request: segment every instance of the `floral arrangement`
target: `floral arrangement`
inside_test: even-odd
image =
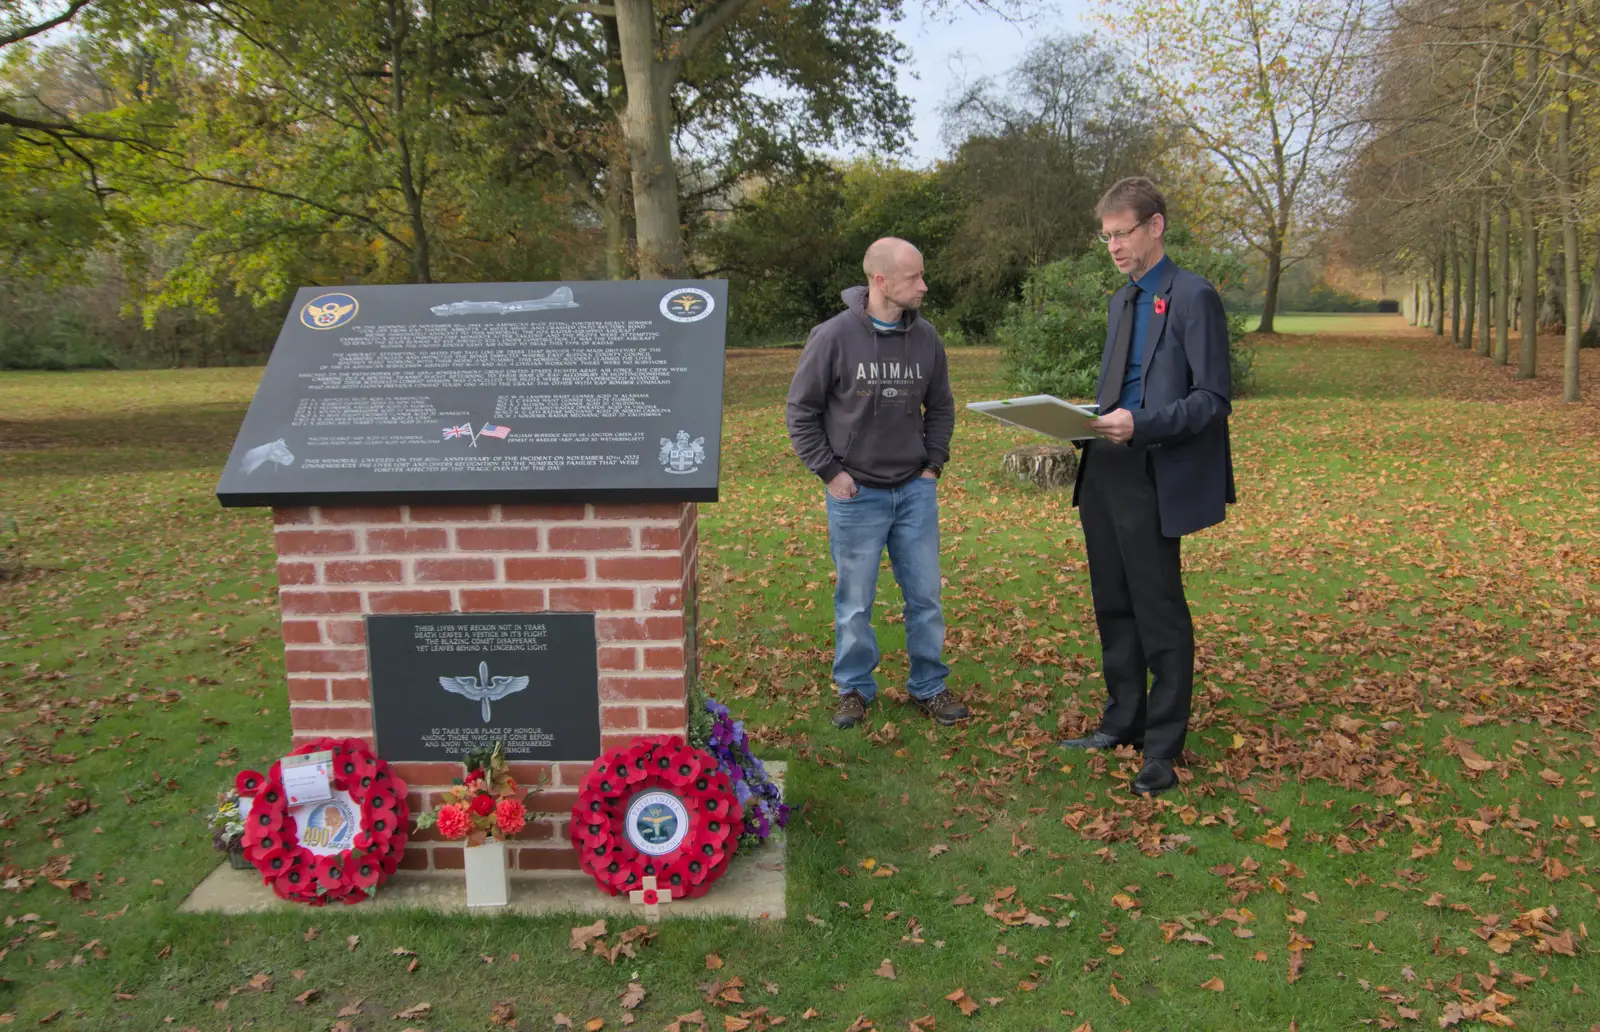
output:
[[[207,820],[208,829],[212,835],[214,849],[227,855],[232,865],[248,869],[254,866],[243,859],[243,840],[246,829],[245,811],[242,807],[240,795],[236,786],[218,794],[218,804]]]
[[[709,727],[704,727],[703,720],[691,722],[691,743],[717,759],[719,770],[728,776],[743,813],[742,846],[749,848],[759,845],[769,837],[774,827],[786,827],[790,809],[784,802],[781,789],[770,779],[761,761],[751,753],[749,740],[742,721],[733,719],[728,708],[709,697],[705,697],[702,710],[710,719]],[[702,734],[705,740],[696,741]]]
[[[540,786],[535,786],[524,794],[511,772],[503,754],[503,743],[496,742],[492,749],[469,754],[464,761],[467,771],[465,778],[455,783],[436,808],[421,815],[416,823],[419,829],[436,827],[442,837],[452,840],[465,839],[468,846],[480,845],[492,838],[505,840],[520,833],[526,827],[528,807]]]

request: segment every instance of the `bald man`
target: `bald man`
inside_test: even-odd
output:
[[[845,310],[811,331],[787,398],[787,421],[795,453],[824,484],[832,556],[836,566],[834,683],[839,697],[834,726],[847,729],[859,723],[878,694],[874,671],[881,658],[871,620],[882,554],[886,547],[896,581],[902,591],[909,666],[908,692],[915,707],[946,726],[968,717],[968,709],[945,687],[950,668],[941,660],[945,626],[940,598],[937,481],[948,458],[955,413],[945,352],[933,326],[917,314],[927,289],[921,252],[904,240],[888,237],[871,244],[862,263],[868,282],[842,292]]]

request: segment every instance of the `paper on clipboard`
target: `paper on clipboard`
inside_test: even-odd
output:
[[[1102,439],[1103,435],[1089,428],[1088,423],[1098,417],[1098,405],[1082,406],[1067,402],[1050,395],[1035,395],[1004,400],[968,403],[967,408],[993,417],[1000,421],[1062,440],[1079,440]]]

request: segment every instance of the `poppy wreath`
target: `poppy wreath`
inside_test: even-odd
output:
[[[404,853],[410,822],[405,783],[359,739],[321,738],[294,749],[291,755],[322,751],[333,752],[332,788],[346,792],[360,811],[360,830],[354,835],[350,849],[322,856],[301,845],[296,819],[291,815],[281,776],[281,765],[275,762],[266,774],[245,769],[236,776],[238,795],[252,798],[243,839],[244,855],[261,873],[264,881],[282,898],[319,907],[333,901],[354,904],[366,899],[395,872]]]
[[[727,774],[718,770],[717,759],[686,744],[680,736],[638,738],[628,746],[609,750],[595,761],[583,782],[571,814],[570,835],[583,867],[608,894],[621,895],[639,887],[646,876],[655,876],[657,886],[676,899],[701,896],[723,874],[736,851],[742,827],[742,810]],[[666,839],[671,849],[661,852],[638,848],[644,838],[629,835],[626,825],[636,799],[648,793],[661,793],[681,803],[684,828]],[[677,810],[663,802],[661,809],[670,811],[675,825]],[[653,817],[657,834],[667,818]]]

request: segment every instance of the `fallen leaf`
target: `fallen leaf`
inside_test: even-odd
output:
[[[894,967],[889,959],[885,958],[880,965],[874,972],[875,975],[892,980],[896,979],[896,975]]]
[[[591,925],[571,928],[569,947],[574,950],[586,950],[593,939],[606,935],[606,920],[602,919]]]
[[[636,981],[631,981],[620,997],[620,1002],[623,1009],[631,1010],[639,1006],[645,997],[645,990],[641,983]]]
[[[811,1020],[820,1016],[820,1012],[809,1006],[801,1015],[801,1019],[807,1021]]]
[[[431,1004],[426,1002],[416,1004],[393,1015],[394,1019],[407,1020],[425,1017],[431,1010]]]
[[[964,986],[946,995],[945,999],[955,1005],[964,1015],[969,1017],[980,1009],[978,1003],[967,995]]]
[[[305,991],[295,997],[295,1001],[303,1006],[307,1005],[317,998],[321,994],[321,990],[313,988]]]
[[[359,1016],[362,1012],[361,1008],[364,1000],[358,1000],[341,1008],[336,1016],[339,1018],[345,1018]]]
[[[558,1012],[553,1018],[553,1022],[555,1026],[569,1028],[573,1027],[573,1023],[572,1019],[563,1013]]]
[[[1114,983],[1109,983],[1108,988],[1110,997],[1117,1002],[1123,1005],[1130,1005],[1131,1001],[1122,994],[1117,988]]]
[[[604,1027],[604,1020],[599,1017],[594,1017],[587,1020],[584,1026],[585,1032],[597,1032]]]
[[[348,935],[346,941],[348,950],[353,951],[357,949],[360,943],[360,935]]]
[[[724,963],[721,957],[716,954],[707,954],[705,957],[705,966],[707,970],[714,970],[724,968]]]
[[[488,1018],[490,1025],[497,1027],[506,1027],[515,1028],[517,1023],[515,1019],[516,1015],[514,1001],[510,1000],[500,1000],[493,1003]]]
[[[975,898],[965,892],[951,900],[951,905],[956,906],[961,906],[971,904],[975,902]]]
[[[1214,976],[1201,984],[1197,987],[1217,992],[1223,992],[1225,987],[1223,980],[1219,976]]]

